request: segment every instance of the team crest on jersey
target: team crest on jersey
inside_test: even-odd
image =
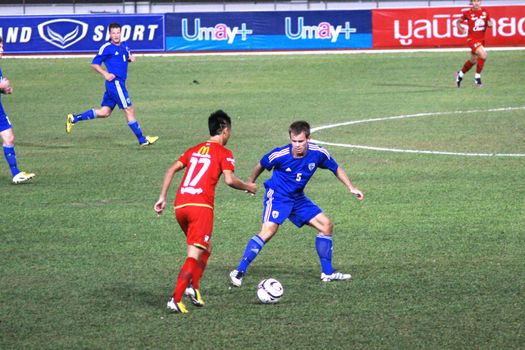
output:
[[[38,31],[41,38],[47,42],[61,49],[65,49],[68,47],[73,45],[83,39],[87,35],[88,29],[88,24],[77,20],[69,19],[55,19],[38,24]]]
[[[314,164],[316,163],[310,163],[308,164],[308,168],[310,171],[314,170],[316,165]]]
[[[275,210],[273,211],[272,212],[272,216],[275,220],[279,215],[279,212]]]

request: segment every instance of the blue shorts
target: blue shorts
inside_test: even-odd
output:
[[[12,128],[12,126],[7,115],[3,114],[5,115],[0,115],[0,132],[4,131],[8,129]]]
[[[292,198],[277,193],[272,189],[267,187],[265,195],[262,222],[273,222],[282,225],[287,218],[297,227],[301,227],[306,224],[321,212],[323,211],[307,197],[303,193],[300,197]]]
[[[124,109],[132,106],[132,104],[127,90],[125,84],[125,82],[119,79],[115,79],[110,82],[106,81],[106,90],[102,99],[101,106],[106,106],[114,110],[115,105],[118,105],[120,109]]]

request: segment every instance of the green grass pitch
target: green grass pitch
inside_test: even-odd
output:
[[[157,145],[141,150],[118,109],[109,119],[78,123],[70,136],[64,130],[65,115],[99,105],[103,91],[103,78],[90,69],[91,58],[55,59],[2,59],[0,65],[14,87],[14,95],[1,98],[14,127],[20,169],[38,174],[31,185],[13,186],[5,160],[0,159],[0,349],[393,349],[518,349],[525,345],[525,157],[490,157],[390,152],[325,146],[366,196],[362,203],[353,198],[329,171],[318,171],[305,191],[334,221],[334,266],[353,275],[351,282],[324,284],[319,281],[320,270],[313,230],[286,223],[253,263],[242,289],[229,288],[227,274],[236,265],[249,238],[259,231],[262,205],[261,193],[252,198],[221,183],[217,188],[214,251],[201,285],[206,307],[191,309],[188,315],[169,314],[165,308],[186,253],[183,236],[170,211],[158,218],[153,211],[165,169],[188,147],[207,138],[207,115],[222,108],[233,117],[233,136],[228,145],[236,155],[237,175],[244,179],[263,154],[287,142],[287,126],[296,119],[307,119],[313,127],[359,120],[429,113],[425,116],[356,124],[318,131],[311,136],[322,141],[393,149],[471,153],[525,154],[525,65],[522,51],[491,51],[483,74],[484,88],[475,88],[469,71],[460,90],[454,87],[454,75],[469,55],[465,52],[316,55],[140,57],[130,67],[128,86],[144,134],[160,135]],[[260,305],[256,298],[256,283],[270,276],[282,282],[286,293],[277,305]],[[258,180],[260,191],[267,172]]]

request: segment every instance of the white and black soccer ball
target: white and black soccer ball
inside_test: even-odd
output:
[[[284,289],[281,283],[277,280],[273,278],[269,278],[261,281],[258,285],[257,291],[257,295],[260,301],[265,304],[269,304],[276,303],[280,300],[284,293]]]

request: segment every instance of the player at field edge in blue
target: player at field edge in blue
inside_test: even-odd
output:
[[[108,29],[110,37],[110,41],[101,46],[97,54],[92,61],[91,67],[105,78],[105,85],[106,89],[99,109],[90,109],[82,113],[74,115],[69,113],[66,118],[66,132],[70,134],[75,124],[80,121],[91,120],[97,118],[106,118],[110,116],[115,106],[118,105],[120,109],[124,110],[128,124],[141,146],[148,146],[154,143],[158,140],[158,136],[144,136],[142,132],[139,124],[135,117],[135,111],[125,85],[128,68],[128,62],[135,62],[135,58],[130,51],[127,42],[121,40],[121,25],[118,23],[111,23]],[[102,68],[102,63],[106,65],[106,69]]]
[[[310,226],[317,230],[316,247],[321,266],[321,281],[326,282],[350,279],[352,275],[336,271],[332,265],[333,240],[332,242],[333,223],[316,204],[311,201],[304,193],[304,189],[312,176],[318,168],[330,170],[348,189],[359,201],[365,199],[363,193],[353,185],[345,172],[331,156],[327,150],[320,146],[310,142],[310,125],[305,121],[296,121],[290,125],[289,130],[290,144],[276,148],[264,156],[253,169],[248,181],[255,182],[259,175],[265,170],[273,171],[271,176],[265,183],[265,195],[264,199],[261,231],[250,239],[246,246],[244,254],[237,268],[229,273],[230,281],[235,287],[240,287],[249,265],[257,256],[265,245],[277,232],[279,227],[287,218],[299,228],[305,225]]]
[[[5,158],[10,168],[12,176],[12,182],[15,184],[19,184],[27,182],[33,178],[35,174],[22,171],[17,167],[17,159],[14,146],[14,142],[15,138],[11,123],[3,107],[1,100],[0,101],[0,135],[3,141],[3,149]],[[12,94],[13,90],[8,79],[4,78],[0,67],[0,94]],[[3,40],[0,36],[0,59],[3,55]]]

